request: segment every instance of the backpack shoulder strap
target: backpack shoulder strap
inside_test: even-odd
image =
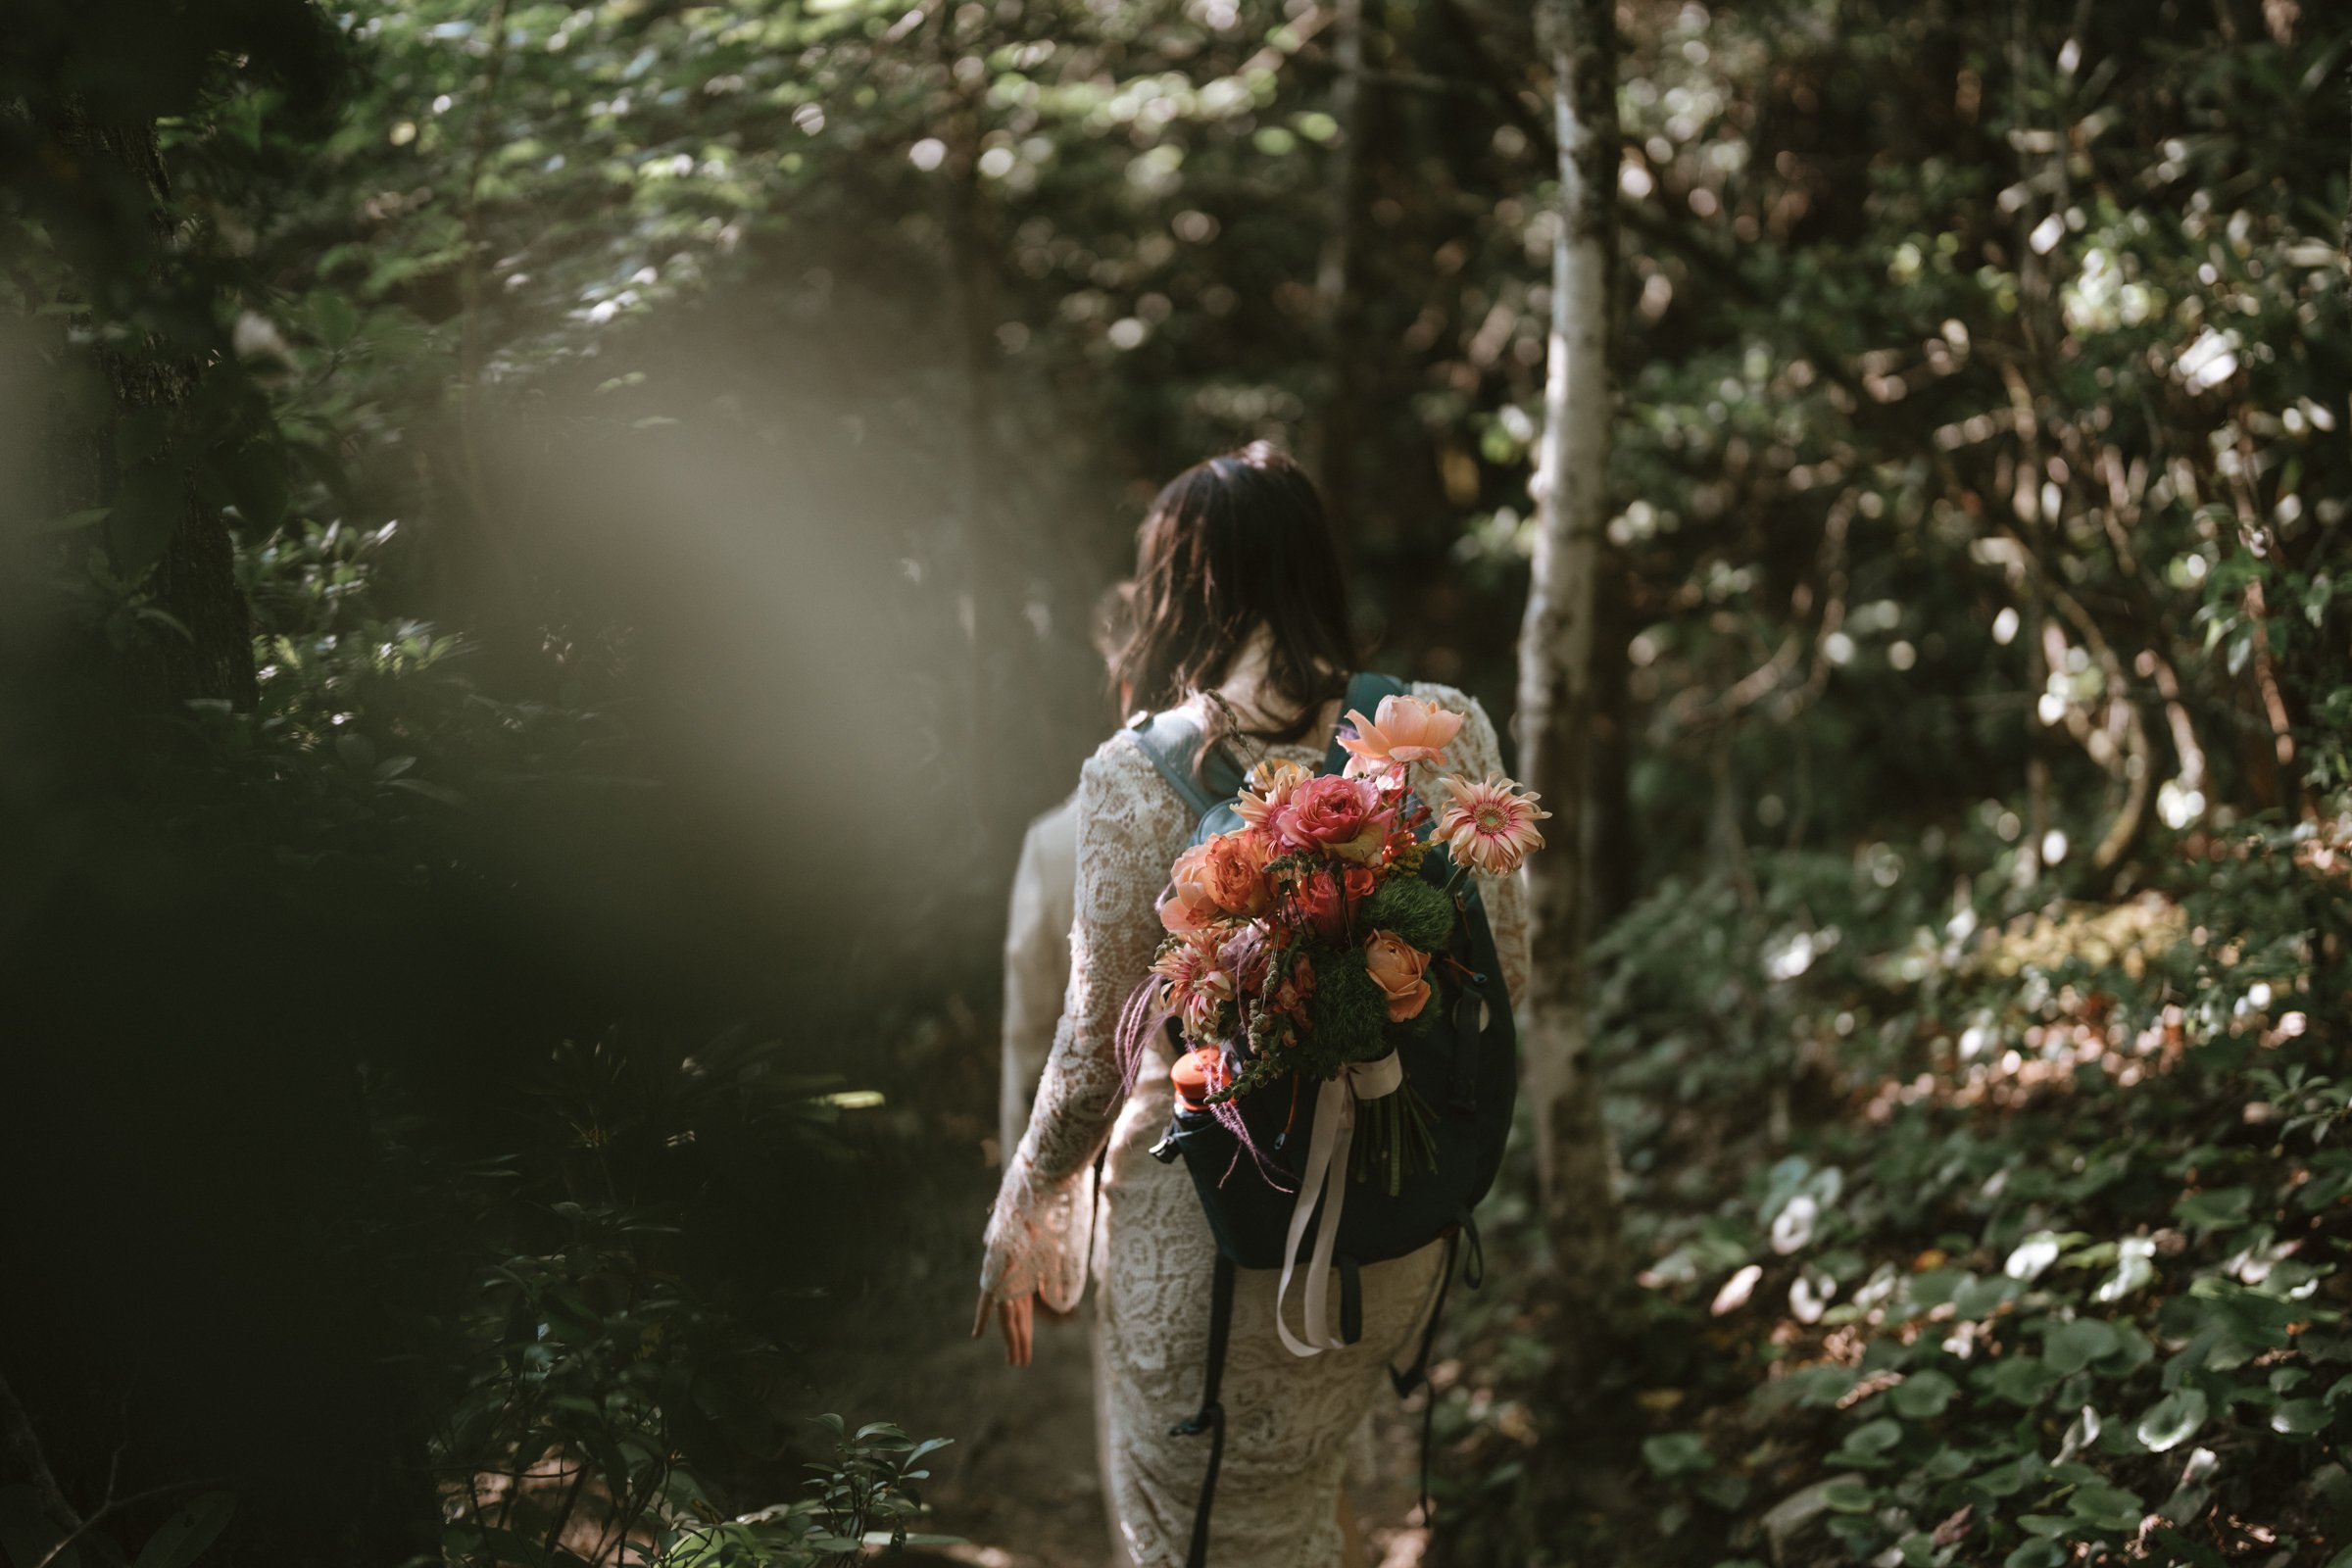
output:
[[[1375,715],[1379,702],[1385,697],[1406,694],[1409,689],[1406,683],[1393,676],[1371,672],[1359,672],[1350,677],[1342,704],[1342,724],[1346,723],[1346,712],[1361,711],[1368,717]],[[1343,772],[1349,756],[1335,736],[1326,755],[1322,770],[1326,775]]]
[[[1201,1489],[1197,1503],[1185,1568],[1206,1568],[1210,1526],[1225,1439],[1226,1420],[1221,1398],[1221,1381],[1225,1365],[1236,1285],[1236,1264],[1220,1250],[1215,1258],[1207,1354],[1201,1405],[1198,1413],[1170,1429],[1170,1436],[1211,1435],[1210,1448]]]
[[[1194,774],[1193,761],[1200,741],[1199,728],[1176,710],[1140,717],[1126,732],[1198,817],[1206,815],[1219,803]]]

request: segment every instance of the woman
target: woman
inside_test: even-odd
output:
[[[1122,1004],[1146,975],[1163,933],[1153,906],[1196,824],[1192,811],[1124,733],[1102,744],[1083,768],[1077,804],[1079,882],[1065,1004],[1028,1127],[1008,1162],[987,1234],[977,1334],[994,1313],[1014,1365],[1028,1364],[1037,1303],[1058,1314],[1074,1309],[1090,1267],[1101,1285],[1094,1329],[1100,1446],[1106,1501],[1123,1558],[1137,1568],[1176,1568],[1184,1562],[1206,1455],[1205,1440],[1170,1434],[1198,1406],[1204,1364],[1215,1247],[1184,1167],[1159,1164],[1147,1153],[1171,1116],[1170,1058],[1158,1045],[1122,1103],[1112,1037]],[[1298,466],[1264,443],[1188,468],[1158,494],[1140,531],[1132,624],[1116,672],[1143,708],[1183,707],[1247,767],[1270,757],[1320,766],[1355,659],[1340,567],[1318,496]],[[1242,1272],[1222,1391],[1229,1428],[1210,1539],[1210,1561],[1226,1568],[1332,1568],[1345,1552],[1340,1494],[1350,1437],[1422,1320],[1438,1279],[1442,1245],[1362,1270],[1363,1333],[1356,1345],[1300,1360],[1276,1336],[1272,1273]],[[1417,684],[1413,694],[1466,714],[1449,765],[1475,777],[1501,770],[1494,730],[1480,706],[1450,687]],[[1522,994],[1526,964],[1525,906],[1515,881],[1485,881],[1484,894],[1510,994]],[[1099,1208],[1092,1165],[1109,1139]]]

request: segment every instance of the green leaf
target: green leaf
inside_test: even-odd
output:
[[[1900,1443],[1903,1434],[1900,1423],[1890,1419],[1881,1418],[1866,1422],[1847,1434],[1842,1446],[1827,1457],[1826,1463],[1870,1468],[1886,1463],[1889,1452]]]
[[[349,344],[357,334],[360,318],[357,307],[346,297],[329,289],[312,293],[307,303],[312,326],[321,343],[330,350],[338,350]]]
[[[2019,1281],[2000,1275],[1984,1277],[1970,1276],[1953,1292],[1952,1300],[1955,1316],[1965,1320],[1978,1320],[1987,1317],[2005,1302],[2016,1298],[2022,1288]]]
[[[1686,1432],[1649,1437],[1642,1445],[1642,1456],[1653,1473],[1663,1479],[1699,1473],[1711,1467],[1714,1462],[1697,1434]]]
[[[1876,1494],[1868,1485],[1857,1481],[1833,1483],[1825,1488],[1821,1495],[1823,1503],[1833,1511],[1851,1514],[1869,1513],[1876,1505]]]
[[[188,1568],[222,1532],[236,1509],[235,1495],[221,1491],[202,1494],[165,1521],[143,1546],[132,1568]]]
[[[2173,1212],[2184,1228],[2199,1232],[2243,1225],[2248,1221],[2252,1196],[2251,1188],[2234,1187],[2220,1189],[2201,1190],[2186,1195],[2176,1203]]]
[[[1931,1368],[1912,1373],[1901,1383],[1888,1392],[1888,1402],[1896,1412],[1907,1419],[1924,1420],[1942,1413],[1957,1391],[1958,1385],[1948,1375]]]
[[[2136,1529],[2146,1510],[2137,1494],[2106,1484],[2090,1483],[2079,1487],[2067,1499],[2071,1513],[2106,1529],[2121,1531]]]
[[[1995,1396],[2025,1407],[2039,1403],[2060,1380],[2059,1375],[2037,1357],[2028,1354],[2014,1354],[2003,1358],[1980,1376],[1984,1387]]]
[[[2309,1436],[2325,1430],[2329,1423],[2330,1414],[2326,1404],[2317,1399],[2302,1398],[2283,1401],[2271,1413],[2270,1424],[2274,1431],[2286,1436]]]
[[[2154,1452],[2168,1451],[2194,1434],[2208,1416],[2208,1401],[2203,1392],[2193,1387],[2183,1387],[2165,1396],[2143,1414],[2135,1428],[2135,1435],[2142,1446]]]
[[[2100,1319],[2079,1319],[2060,1326],[2051,1332],[2045,1343],[2044,1358],[2051,1371],[2067,1375],[2082,1370],[2092,1362],[2117,1350],[2121,1346],[2120,1336],[2112,1325]]]
[[[2037,1539],[2023,1544],[2008,1554],[2003,1560],[2003,1568],[2059,1568],[2068,1561],[2067,1551],[2052,1541]]]
[[[2028,1473],[2028,1458],[2023,1457],[1985,1471],[1971,1484],[1987,1497],[1996,1499],[2016,1495],[2032,1477]]]

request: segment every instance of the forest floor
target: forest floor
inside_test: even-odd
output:
[[[898,1299],[857,1314],[849,1341],[829,1349],[819,1385],[851,1424],[887,1419],[916,1438],[949,1437],[955,1444],[932,1456],[921,1495],[932,1511],[922,1530],[962,1538],[963,1544],[900,1558],[1004,1568],[1103,1568],[1115,1562],[1097,1468],[1089,1326],[1084,1319],[1038,1327],[1035,1360],[1026,1370],[1006,1366],[999,1337],[970,1338],[981,1229],[998,1178],[976,1163],[969,1171],[941,1175],[924,1210],[932,1219],[906,1241],[905,1290]],[[1370,1568],[1412,1568],[1421,1561],[1426,1536],[1417,1526],[1418,1407],[1385,1396],[1375,1402],[1369,1455],[1351,1489],[1365,1530]]]

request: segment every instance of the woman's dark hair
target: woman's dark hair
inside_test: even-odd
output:
[[[1341,694],[1356,661],[1340,563],[1320,498],[1306,474],[1282,451],[1262,440],[1185,469],[1158,493],[1140,528],[1127,637],[1112,661],[1114,680],[1130,687],[1136,707],[1162,710],[1219,679],[1260,625],[1270,632],[1267,709],[1290,707],[1297,719],[1266,739],[1291,741],[1306,733],[1324,703]]]

